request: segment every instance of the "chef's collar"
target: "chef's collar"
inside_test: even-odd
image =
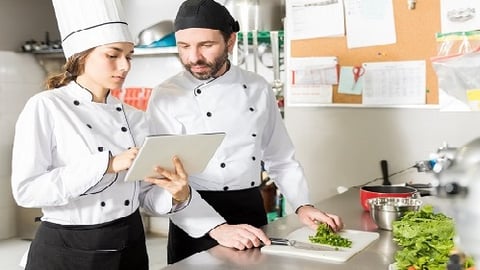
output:
[[[80,101],[87,102],[93,102],[93,97],[94,99],[92,92],[88,89],[80,85],[77,82],[73,81],[68,85],[72,85],[71,89],[66,90],[69,91],[74,97]],[[105,103],[97,103],[100,104],[115,104],[119,103],[119,101],[113,98],[111,94],[111,90],[107,94],[106,98]]]
[[[194,95],[197,95],[197,90],[202,89],[205,87],[207,87],[210,83],[228,80],[233,76],[232,73],[232,69],[236,68],[230,64],[230,61],[228,61],[227,66],[227,70],[220,76],[216,77],[212,77],[206,80],[201,80],[192,75],[189,71],[185,70],[186,77],[190,79],[192,84],[196,86],[193,91]]]

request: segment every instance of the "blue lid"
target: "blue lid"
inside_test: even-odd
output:
[[[165,47],[176,46],[176,41],[175,37],[174,32],[171,33],[165,36],[159,40],[155,41],[150,44],[146,45],[138,45],[135,47],[142,48],[148,48]]]

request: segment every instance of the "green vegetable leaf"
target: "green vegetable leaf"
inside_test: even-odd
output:
[[[321,223],[317,228],[316,234],[312,236],[309,236],[309,240],[313,243],[317,243],[329,245],[337,247],[348,247],[350,248],[352,244],[352,241],[334,232],[327,224],[323,223]]]
[[[395,262],[398,270],[402,270],[412,266],[416,269],[427,269],[431,270],[442,269],[446,269],[450,251],[454,248],[454,243],[453,238],[455,234],[454,223],[453,219],[441,213],[434,213],[432,205],[425,205],[418,211],[407,212],[401,219],[393,222],[393,240],[397,243],[400,248],[395,255]]]

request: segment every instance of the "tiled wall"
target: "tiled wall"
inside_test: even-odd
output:
[[[17,232],[16,227],[16,216],[17,208],[12,196],[10,185],[11,163],[11,152],[13,141],[15,122],[27,99],[32,95],[42,89],[42,84],[44,79],[45,73],[32,55],[5,51],[0,51],[0,133],[1,131],[0,141],[0,239],[3,239],[15,236]]]

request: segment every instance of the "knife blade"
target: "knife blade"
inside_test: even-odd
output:
[[[295,248],[311,250],[326,251],[342,251],[338,247],[334,247],[308,243],[295,240],[291,240],[284,238],[270,238],[272,245],[278,245],[291,246]]]

